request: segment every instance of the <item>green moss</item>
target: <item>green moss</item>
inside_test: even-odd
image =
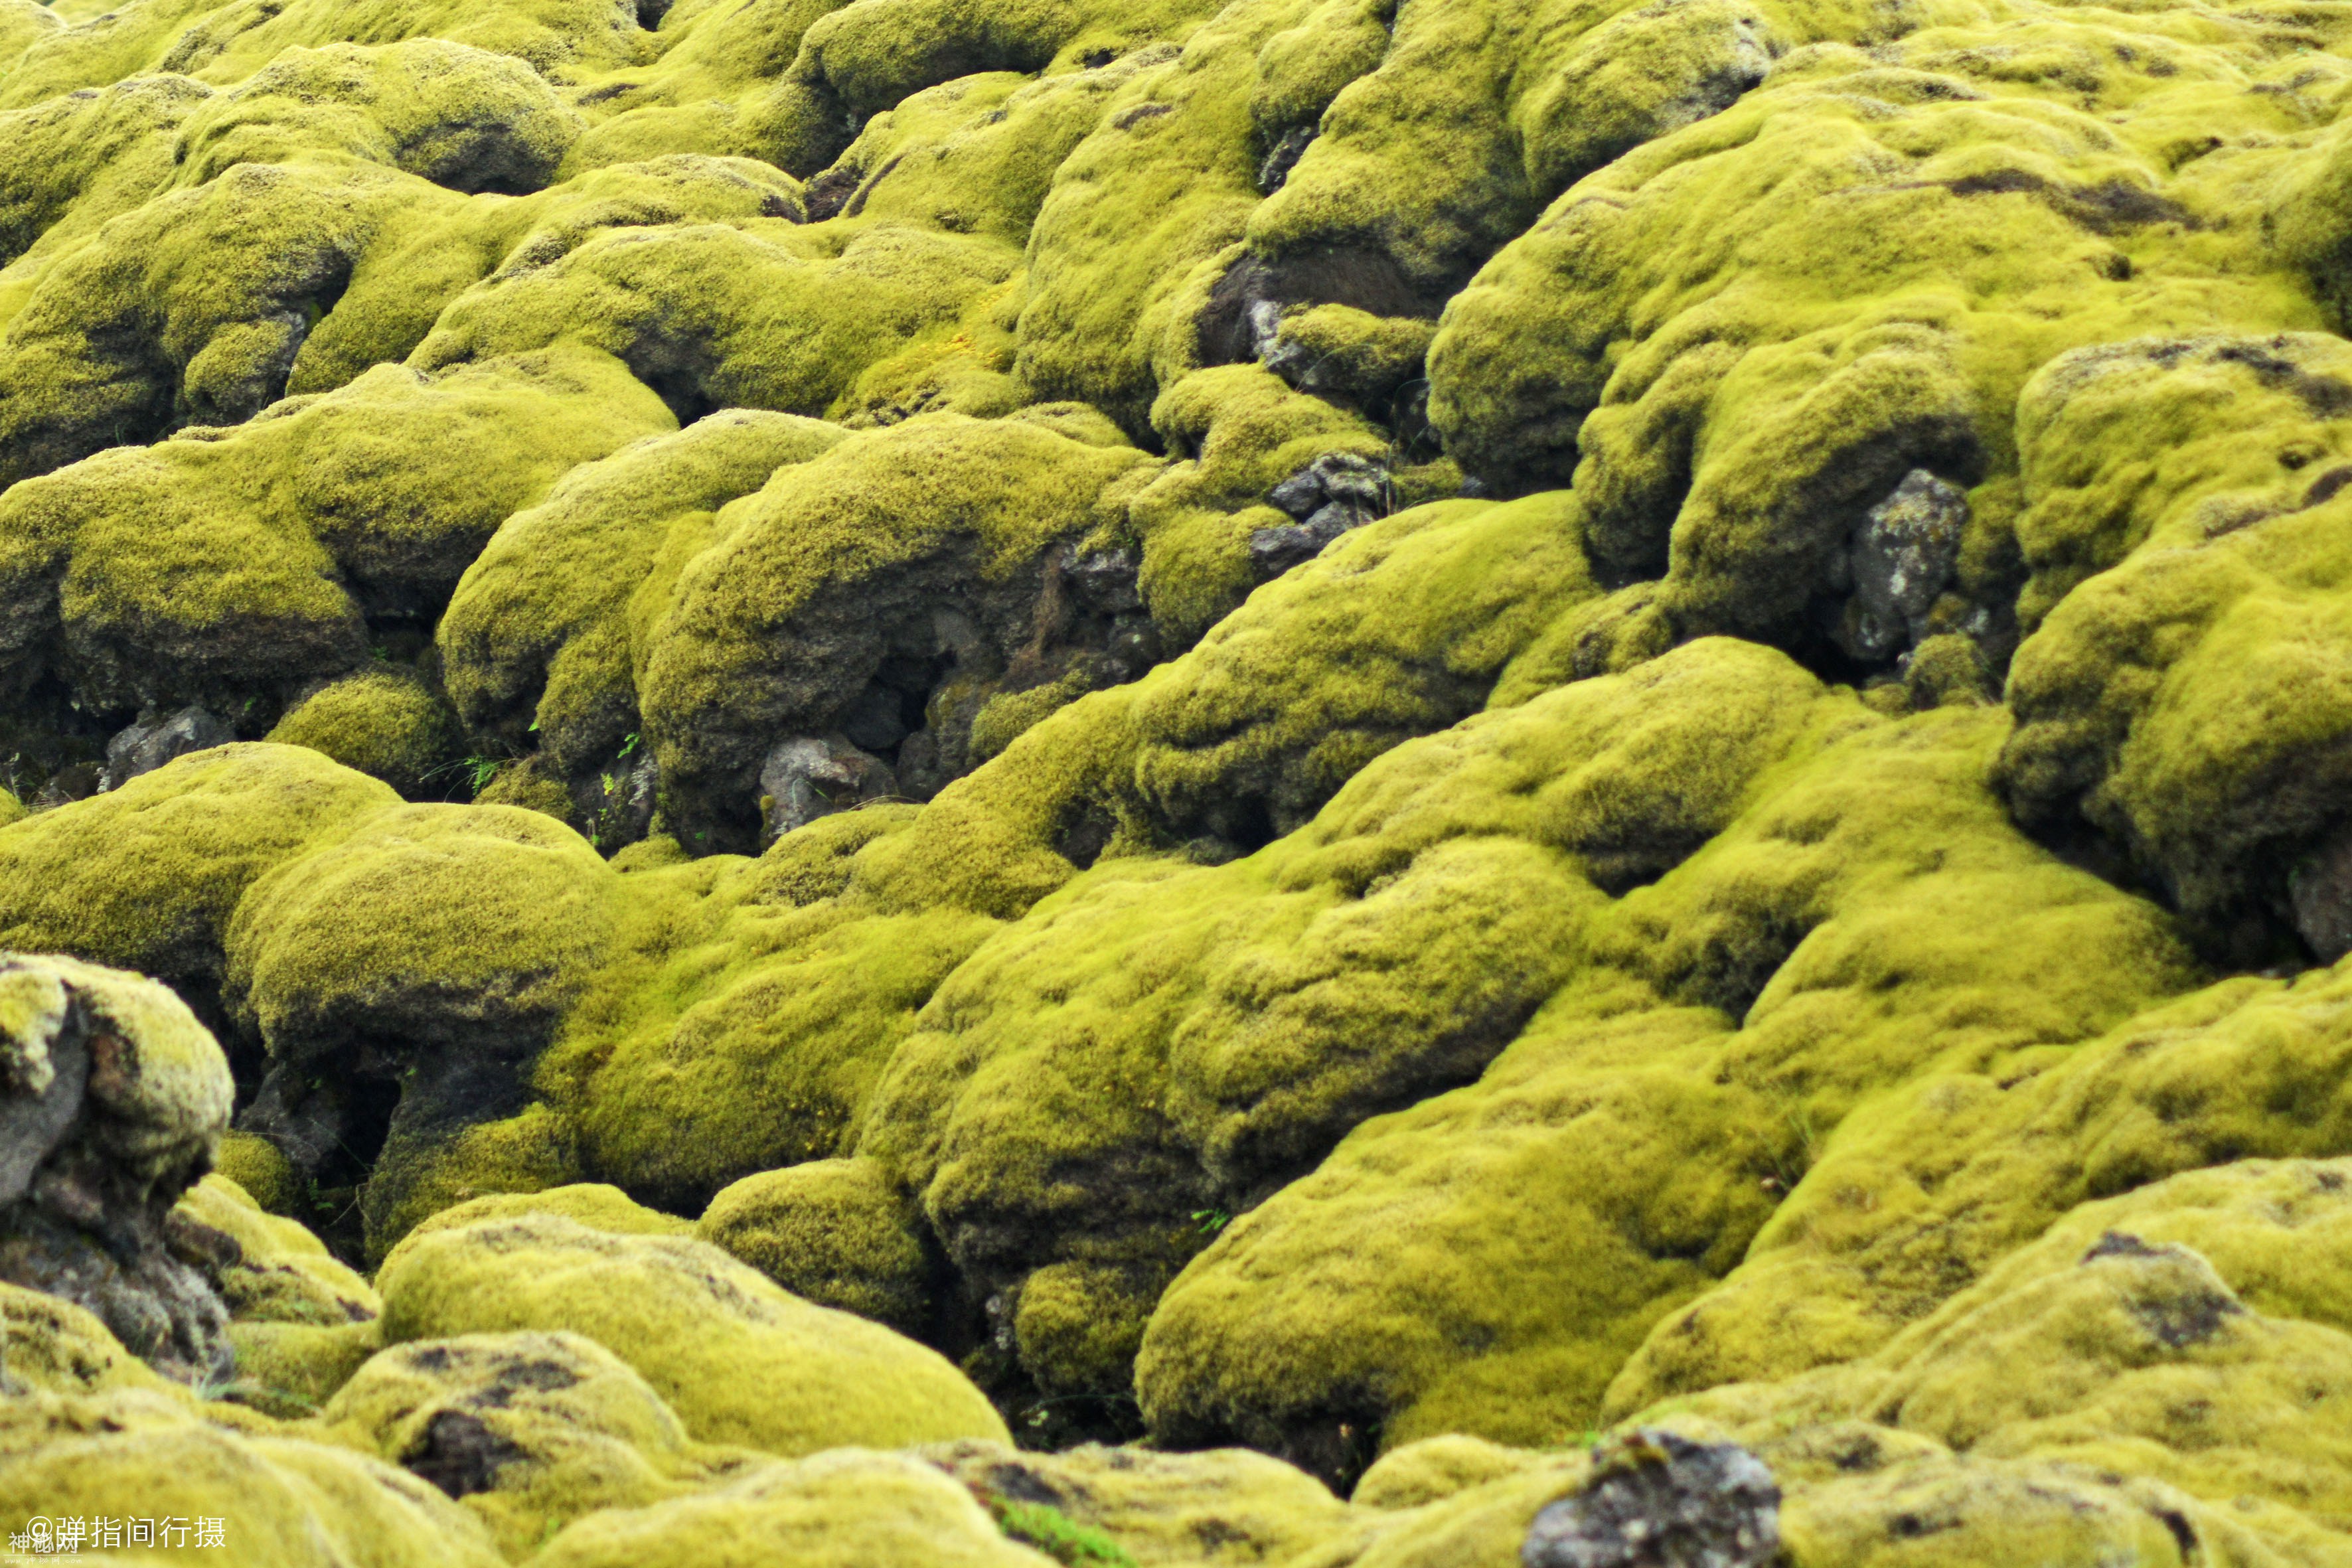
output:
[[[1019,256],[1000,241],[879,225],[845,236],[804,230],[779,216],[735,226],[704,224],[674,228],[654,247],[635,233],[594,235],[549,264],[510,268],[450,304],[413,359],[428,370],[571,341],[613,353],[665,393],[683,417],[726,406],[823,415],[863,369],[924,331],[945,326],[1010,275]]]
[[[1321,1561],[1316,1554],[1343,1527],[1350,1512],[1319,1484],[1290,1466],[1240,1449],[1168,1455],[1139,1447],[1078,1446],[1055,1452],[1013,1451],[995,1443],[968,1440],[923,1447],[921,1456],[960,1479],[1013,1532],[1052,1552],[1057,1539],[1078,1563],[1105,1561],[1084,1555],[1089,1542],[1150,1568],[1181,1563]],[[1015,1512],[1025,1500],[1034,1509],[1041,1497],[1051,1497],[1054,1516]]]
[[[24,819],[0,833],[1,945],[23,951],[66,951],[176,980],[215,983],[222,971],[221,951],[235,907],[259,877],[314,843],[334,837],[397,800],[387,787],[298,748],[239,745],[194,755],[132,780],[118,791]]]
[[[595,1341],[633,1366],[665,1398],[695,1437],[793,1456],[854,1443],[885,1447],[958,1436],[1003,1436],[1003,1425],[985,1399],[934,1352],[863,1320],[803,1302],[714,1247],[682,1237],[619,1236],[538,1214],[436,1230],[415,1236],[388,1258],[377,1281],[385,1300],[384,1333],[391,1343],[469,1333],[566,1330]]]
[[[299,1222],[266,1213],[236,1183],[215,1173],[187,1191],[175,1207],[178,1215],[226,1236],[236,1244],[237,1260],[217,1270],[217,1282],[234,1321],[297,1323],[332,1329],[371,1321],[380,1314],[381,1301],[363,1278],[331,1255],[322,1243]]]
[[[1431,415],[1468,471],[1510,483],[1575,475],[1622,571],[1663,581],[1625,619],[1593,634],[1626,659],[1708,630],[1790,640],[1812,584],[1832,581],[1850,522],[1914,467],[1966,481],[2015,472],[2011,409],[2032,370],[2074,346],[2206,323],[2306,325],[2314,309],[2302,289],[2234,238],[2252,231],[2247,186],[2210,170],[2166,185],[2174,138],[2199,114],[2256,139],[2278,123],[2224,85],[2256,62],[2219,41],[2088,71],[2082,109],[2057,107],[1988,57],[1931,28],[1897,51],[1907,69],[1879,69],[1842,47],[1808,50],[1723,113],[1643,144],[1578,184],[1451,301],[1430,354]],[[1958,592],[1996,616],[2012,587],[1964,574]],[[2089,118],[2097,105],[2157,102],[2120,135]],[[2092,58],[2089,34],[2048,39],[2046,62]],[[2084,205],[2098,190],[2131,205],[2111,222]],[[1723,288],[1717,259],[1737,253],[1738,284]],[[1805,23],[1836,35],[1844,24],[1826,15]],[[1893,184],[1863,170],[1906,169]],[[1834,199],[1841,221],[1818,221]]]
[[[408,798],[448,792],[447,772],[461,739],[447,704],[420,679],[395,673],[366,673],[331,683],[303,700],[275,725],[268,738],[274,742],[310,747],[352,769],[386,782]]]
[[[152,1394],[118,1393],[87,1400],[41,1395],[0,1405],[0,1509],[15,1519],[125,1518],[131,1510],[152,1508],[144,1518],[188,1521],[217,1519],[231,1550],[256,1568],[321,1568],[338,1561],[376,1568],[494,1568],[501,1560],[476,1519],[425,1481],[341,1447],[277,1433],[258,1416],[249,1433],[200,1420],[188,1404]]]
[[[1385,458],[1390,443],[1366,423],[1319,399],[1294,392],[1256,365],[1232,365],[1198,371],[1171,384],[1151,406],[1152,426],[1173,449],[1193,459],[1174,464],[1135,498],[1129,510],[1144,544],[1140,589],[1154,616],[1190,639],[1239,605],[1254,584],[1246,545],[1252,531],[1291,521],[1265,502],[1265,492],[1328,452]]]
[[[43,253],[56,255],[89,237],[106,220],[122,215],[155,195],[171,179],[173,134],[193,110],[211,95],[201,85],[179,77],[133,79],[84,98],[65,97],[0,110],[0,123],[6,127],[0,160],[0,321],[15,316]],[[31,255],[33,265],[12,265]]]
[[[1617,1408],[1736,1378],[1783,1375],[1830,1360],[1866,1354],[2081,1204],[2225,1160],[2332,1151],[2327,1112],[2315,1121],[2273,1121],[2263,1108],[2284,1100],[2322,1106],[2338,1072],[2338,1047],[2326,1031],[2301,1023],[2302,1010],[2336,983],[2323,971],[2294,986],[2247,979],[2225,982],[2122,1022],[2070,1054],[2021,1052],[2014,1066],[1949,1067],[1910,1082],[1827,1142],[1817,1165],[1721,1290],[1662,1325],[1612,1392]],[[1907,1142],[1936,1128],[1934,1150]],[[1841,1193],[1867,1194],[1866,1207],[1838,1197]]]
[[[362,1067],[388,1070],[361,1055],[371,1040],[389,1043],[402,1106],[377,1158],[363,1205],[372,1251],[381,1254],[428,1201],[448,1202],[483,1151],[459,1135],[522,1109],[521,1071],[576,999],[614,941],[614,874],[576,834],[540,815],[511,807],[425,805],[386,811],[352,837],[283,865],[247,893],[228,934],[226,996],[232,1010],[262,1038],[288,1089],[309,1079],[323,1093]]]
[[[1429,1437],[1393,1448],[1372,1464],[1359,1480],[1349,1500],[1360,1507],[1394,1510],[1416,1508],[1521,1472],[1528,1468],[1529,1453],[1461,1434]]]
[[[1076,1523],[1059,1509],[1050,1504],[1014,1502],[1006,1504],[997,1515],[999,1526],[1010,1539],[1033,1546],[1057,1563],[1073,1565],[1102,1564],[1108,1568],[1135,1568],[1136,1560],[1102,1531]]]
[[[1156,1432],[1188,1442],[1228,1432],[1313,1456],[1340,1423],[1393,1444],[1451,1429],[1520,1442],[1559,1442],[1591,1426],[1620,1363],[1643,1338],[1671,1348],[1689,1342],[1651,1326],[1736,1264],[1824,1135],[1870,1094],[1947,1058],[1982,1059],[2045,1041],[2085,1040],[2196,976],[2164,924],[2144,907],[2052,860],[2009,828],[1982,781],[2003,726],[1960,707],[1885,726],[1844,695],[1774,695],[1752,648],[1702,642],[1621,678],[1580,683],[1393,752],[1356,777],[1302,838],[1330,837],[1333,870],[1369,881],[1409,863],[1416,879],[1482,841],[1445,845],[1439,823],[1475,821],[1466,747],[1514,754],[1513,735],[1599,753],[1559,774],[1559,814],[1539,841],[1570,845],[1585,878],[1628,891],[1617,901],[1564,894],[1549,951],[1574,975],[1475,1085],[1359,1127],[1318,1169],[1225,1228],[1160,1303],[1145,1338],[1138,1386]],[[2062,994],[2036,964],[2045,928],[2088,953]],[[1538,1264],[1516,1217],[1549,1212],[1560,1251]],[[1235,1140],[1252,1126],[1241,1101],[1207,1125]],[[1263,1047],[1232,1058],[1237,1075],[1284,1061]],[[1219,1351],[1242,1320],[1251,1324],[1246,1363]],[[1562,1281],[1586,1280],[1590,1305],[1565,1306]],[[1528,1259],[1524,1284],[1505,1283],[1503,1257]],[[1375,837],[1341,834],[1349,820],[1381,826]],[[1633,783],[1654,766],[1675,787]],[[1675,826],[1660,808],[1703,813]],[[1412,1309],[1376,1304],[1408,1292]]]
[[[190,116],[176,149],[183,183],[203,184],[239,163],[280,163],[294,156],[331,152],[392,166],[453,189],[524,194],[546,184],[580,132],[579,121],[540,76],[520,59],[434,38],[415,38],[374,48],[338,43],[320,49],[290,47]]]
[[[851,1312],[918,1336],[930,1325],[935,1269],[913,1205],[873,1162],[826,1159],[750,1176],[719,1192],[702,1215],[695,1233],[805,1300]]]
[[[1133,448],[1094,446],[1024,421],[982,422],[940,414],[862,436],[780,473],[761,490],[723,509],[709,526],[706,544],[678,569],[649,641],[638,693],[675,828],[711,834],[714,846],[741,836],[761,757],[778,737],[824,732],[864,686],[898,638],[917,657],[944,652],[985,679],[1029,640],[1047,550],[1117,526],[1117,482],[1150,462]],[[940,648],[928,603],[957,603],[974,630]]]
[[[338,1439],[429,1477],[480,1517],[509,1557],[523,1558],[583,1513],[643,1506],[696,1491],[761,1462],[749,1451],[717,1448],[689,1441],[677,1416],[643,1378],[608,1351],[573,1333],[472,1334],[398,1345],[367,1362],[319,1414],[320,1426]]]
[[[279,405],[278,416],[213,438],[183,437],[149,448],[123,448],[9,491],[0,508],[12,544],[0,558],[0,590],[9,608],[9,661],[19,668],[58,662],[78,688],[103,700],[163,700],[246,689],[260,682],[339,674],[369,662],[362,611],[428,613],[442,603],[468,562],[509,511],[537,498],[564,468],[668,424],[658,402],[603,355],[562,350],[430,376],[388,365],[317,400]],[[432,455],[421,462],[408,457],[412,441]]]
[[[258,1320],[231,1322],[227,1333],[235,1356],[235,1379],[220,1391],[220,1398],[268,1416],[291,1421],[315,1416],[340,1387],[383,1348],[380,1323],[373,1319],[338,1325]]]
[[[1130,55],[1103,68],[1027,79],[1010,71],[969,75],[900,99],[866,121],[862,133],[838,158],[834,179],[856,183],[842,207],[845,216],[914,223],[954,232],[988,234],[1024,245],[1057,170],[1072,151],[1101,121],[1113,96],[1151,62],[1149,55]]]
[[[823,819],[782,839],[757,863],[719,858],[631,874],[622,948],[540,1068],[538,1082],[574,1119],[589,1167],[687,1214],[700,1211],[721,1188],[756,1173],[841,1154],[887,1058],[911,1026],[914,1013],[993,926],[983,917],[950,910],[926,916],[880,910],[868,899],[844,897],[850,857],[878,835],[905,827],[904,815],[871,809]]]
[[[499,279],[546,267],[601,233],[699,223],[738,224],[800,214],[798,184],[765,163],[664,148],[643,163],[593,170],[534,195],[510,202],[448,202],[412,183],[396,212],[373,233],[352,268],[348,287],[303,342],[286,384],[291,394],[332,390],[380,362],[403,359],[424,340],[452,300],[478,285],[495,289]]]
[[[37,1391],[57,1394],[95,1394],[116,1389],[140,1390],[177,1396],[182,1390],[151,1370],[125,1348],[96,1316],[68,1300],[11,1283],[0,1282],[0,1334],[5,1334],[0,1356],[13,1395]]]
[[[1236,242],[1257,195],[1253,180],[1264,151],[1253,148],[1247,109],[1256,80],[1255,52],[1307,9],[1304,0],[1259,0],[1226,10],[1192,32],[1177,58],[1160,50],[1112,100],[1106,118],[1062,163],[1032,231],[1027,300],[1019,317],[1017,374],[1045,398],[1079,398],[1101,407],[1131,431],[1140,432],[1163,377],[1156,371],[1164,339],[1175,342],[1181,369],[1197,362],[1188,289]]]
[[[558,1568],[753,1568],[782,1552],[807,1568],[1044,1568],[1055,1560],[1008,1541],[969,1492],[919,1460],[904,1456],[845,1449],[793,1464],[771,1466],[713,1491],[653,1507],[596,1514],[566,1529],[532,1561]]]
[[[2036,574],[2020,610],[2044,616],[2019,652],[2011,684],[2020,730],[2003,759],[2004,783],[2026,821],[2054,824],[2086,818],[2123,846],[2187,910],[2224,923],[2249,904],[2286,904],[2285,873],[2334,830],[2335,771],[2347,717],[2328,662],[2344,637],[2332,492],[2348,427],[2329,396],[2347,371],[2336,339],[2304,333],[2263,339],[2164,340],[2076,353],[2037,376],[2020,412],[2034,503],[2020,521],[2020,540]]]
[[[215,1172],[251,1198],[266,1214],[291,1214],[301,1196],[299,1178],[283,1154],[273,1143],[257,1135],[234,1130],[225,1134],[215,1157]]]
[[[633,676],[643,656],[632,647],[629,603],[649,579],[669,532],[688,514],[706,513],[762,487],[779,468],[813,458],[844,438],[836,429],[794,416],[731,411],[698,421],[675,436],[650,438],[570,473],[541,504],[513,514],[468,568],[436,633],[450,691],[468,727],[518,747],[535,742],[560,769],[572,770],[606,761],[640,728]]]

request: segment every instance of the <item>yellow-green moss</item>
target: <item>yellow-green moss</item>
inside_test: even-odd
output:
[[[677,1416],[636,1372],[596,1343],[570,1332],[470,1335],[400,1344],[368,1361],[320,1413],[319,1423],[332,1437],[420,1473],[448,1489],[482,1520],[509,1557],[523,1558],[583,1513],[639,1507],[705,1489],[765,1460],[747,1450],[718,1448],[690,1441]]]
[[[822,819],[782,839],[757,862],[719,857],[628,876],[621,948],[541,1063],[537,1079],[551,1101],[574,1118],[587,1167],[680,1212],[698,1213],[721,1187],[761,1171],[842,1154],[887,1058],[940,982],[994,927],[991,919],[959,910],[919,914],[877,908],[871,898],[846,896],[850,858],[877,838],[905,829],[908,812],[870,808]]]
[[[2084,818],[2110,834],[2186,910],[2222,921],[2249,904],[2284,905],[2288,870],[2336,827],[2336,771],[2352,715],[2333,669],[2336,651],[2347,645],[2336,499],[2352,429],[2335,389],[2352,385],[2340,339],[2308,333],[2252,338],[2160,339],[2078,352],[2051,364],[2030,385],[2019,415],[2032,504],[2020,521],[2020,542],[2035,573],[2019,608],[2041,623],[2019,651],[2011,683],[2020,730],[2003,759],[2004,783],[2025,820],[2053,826]]]
[[[1317,1481],[1288,1466],[1241,1449],[1165,1455],[1140,1448],[1084,1445],[1055,1453],[1015,1452],[997,1444],[970,1440],[924,1447],[920,1456],[953,1475],[995,1510],[1044,1501],[1076,1525],[1096,1531],[1141,1568],[1294,1561],[1335,1534],[1350,1511]]]
[[[514,1219],[529,1215],[553,1215],[596,1231],[623,1236],[691,1236],[697,1231],[693,1222],[645,1207],[608,1183],[572,1183],[533,1192],[483,1194],[439,1211],[416,1225],[409,1234],[420,1236],[463,1228],[479,1222]]]
[[[929,1466],[909,1457],[845,1448],[793,1464],[769,1466],[721,1489],[654,1507],[594,1513],[561,1532],[532,1562],[547,1568],[759,1568],[779,1557],[807,1568],[1046,1568],[1054,1560],[1007,1540],[969,1491]]]
[[[839,430],[800,416],[735,410],[701,419],[675,436],[652,438],[570,473],[542,503],[509,518],[461,581],[436,634],[452,694],[469,727],[522,747],[531,736],[560,767],[573,769],[607,761],[639,727],[633,673],[644,656],[632,647],[629,605],[654,570],[667,535],[688,513],[706,513],[761,488],[780,468],[813,458],[842,439]]]
[[[604,355],[563,349],[434,376],[384,365],[334,394],[278,405],[276,416],[229,432],[115,451],[6,491],[0,504],[0,595],[11,631],[3,655],[19,668],[59,663],[76,687],[105,700],[187,699],[363,667],[369,659],[362,611],[436,609],[501,519],[541,494],[563,469],[669,424],[659,402]],[[58,638],[70,639],[72,658],[59,660]]]
[[[1565,984],[1476,1084],[1360,1126],[1319,1169],[1230,1225],[1161,1302],[1145,1339],[1138,1385],[1155,1429],[1170,1436],[1232,1432],[1278,1447],[1318,1441],[1338,1422],[1397,1443],[1450,1429],[1521,1442],[1560,1441],[1591,1425],[1617,1368],[1655,1322],[1735,1265],[1826,1133],[1869,1095],[1948,1058],[1991,1062],[2029,1045],[2088,1038],[2196,975],[2160,917],[2036,849],[2005,823],[1983,774],[2004,728],[1978,710],[1953,707],[1885,726],[1843,694],[1797,695],[1811,679],[1746,646],[1700,642],[1624,677],[1580,683],[1393,752],[1353,780],[1301,840],[1326,839],[1331,873],[1370,881],[1410,864],[1405,886],[1490,840],[1444,841],[1481,817],[1480,798],[1528,803],[1540,842],[1571,846],[1583,876],[1629,890],[1619,901],[1564,893],[1544,945],[1511,961],[1488,946],[1477,972],[1522,970],[1544,952]],[[1194,1096],[1209,1156],[1254,1131],[1246,1097],[1223,1106],[1177,1079],[1176,1106]],[[1557,768],[1593,747],[1531,795],[1471,757]],[[2098,958],[2069,970],[2062,992],[2038,955],[2055,941]],[[1273,1039],[1244,1057],[1235,1028],[1230,1072],[1263,1072]],[[1521,1217],[1539,1210],[1557,1251],[1543,1262]],[[1253,1353],[1245,1361],[1223,1350],[1245,1321]],[[1591,1294],[1571,1309],[1561,1293],[1571,1279]],[[1299,1093],[1297,1067],[1269,1109]]]
[[[719,1191],[704,1212],[695,1233],[804,1300],[856,1314],[919,1335],[930,1323],[935,1271],[912,1201],[889,1184],[886,1173],[871,1161],[821,1160],[748,1177]]]
[[[332,1328],[372,1320],[380,1314],[381,1301],[363,1278],[331,1255],[316,1237],[297,1221],[266,1213],[236,1182],[222,1174],[212,1174],[184,1194],[176,1207],[179,1214],[226,1236],[236,1244],[238,1260],[220,1269],[218,1282],[234,1321],[287,1322]]]
[[[95,1315],[60,1298],[9,1283],[0,1282],[0,1332],[5,1334],[0,1359],[12,1395],[37,1390],[56,1394],[93,1394],[114,1389],[134,1389],[177,1396],[181,1391],[131,1353]]]
[[[264,1137],[233,1130],[224,1135],[214,1159],[215,1172],[247,1195],[266,1213],[289,1215],[300,1200],[299,1180],[285,1155]]]
[[[150,1550],[157,1559],[192,1550],[196,1519],[219,1520],[226,1550],[255,1568],[494,1568],[501,1562],[484,1527],[427,1482],[342,1447],[270,1432],[265,1420],[251,1435],[200,1420],[187,1402],[149,1394],[118,1393],[81,1400],[47,1394],[0,1402],[0,1511],[14,1521],[135,1517],[184,1521],[191,1534]]]
[[[184,183],[203,183],[238,163],[279,163],[302,155],[331,152],[386,164],[454,189],[520,195],[546,184],[580,132],[579,121],[541,78],[519,59],[436,38],[414,38],[373,48],[338,43],[320,48],[289,47],[232,89],[208,100],[185,123],[176,153]]]
[[[450,793],[455,781],[448,774],[461,740],[447,704],[421,680],[401,673],[363,673],[330,684],[305,699],[283,717],[267,738],[275,742],[310,747],[354,770],[382,780],[409,798]]]
[[[388,788],[303,749],[240,744],[184,758],[102,795],[25,819],[0,832],[0,945],[25,951],[64,951],[172,978],[209,979],[222,973],[221,949],[235,907],[257,878],[311,844],[338,835],[398,799]]]
[[[550,1214],[526,1215],[425,1232],[393,1251],[378,1277],[388,1342],[520,1330],[569,1331],[595,1341],[633,1366],[667,1401],[694,1437],[790,1456],[853,1444],[893,1446],[959,1436],[1005,1436],[1003,1424],[986,1400],[937,1353],[861,1319],[802,1301],[716,1248],[685,1237],[612,1235]]]

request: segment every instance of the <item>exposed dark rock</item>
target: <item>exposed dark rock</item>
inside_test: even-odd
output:
[[[2333,963],[2352,951],[2352,831],[2337,831],[2289,873],[2287,889],[2294,927],[2320,963]]]
[[[202,708],[191,705],[163,718],[148,713],[115,735],[107,746],[107,764],[100,789],[115,789],[132,778],[160,767],[184,754],[228,743],[236,738],[231,726]]]
[[[1848,653],[1865,663],[1880,663],[1926,637],[1928,612],[1954,577],[1962,534],[1971,515],[1965,492],[1922,468],[1913,468],[1885,500],[1871,509],[1856,531],[1850,559],[1854,594],[1841,633]]]
[[[415,1447],[402,1458],[402,1466],[456,1499],[495,1489],[501,1468],[530,1457],[524,1449],[499,1434],[478,1416],[463,1410],[441,1410],[430,1418]]]
[[[1595,1451],[1592,1478],[1581,1491],[1549,1505],[1538,1514],[1521,1548],[1524,1568],[1763,1568],[1780,1553],[1779,1489],[1767,1467],[1736,1444],[1702,1445],[1666,1432],[1643,1428],[1610,1441]]]
[[[1255,530],[1249,538],[1248,552],[1258,581],[1267,581],[1314,557],[1343,533],[1385,514],[1389,509],[1389,477],[1382,466],[1351,453],[1326,454],[1274,487],[1267,498],[1270,503],[1300,520],[1297,524]]]
[[[1286,184],[1291,172],[1317,136],[1317,128],[1310,126],[1297,126],[1286,131],[1274,146],[1261,165],[1255,180],[1260,194],[1270,195]]]

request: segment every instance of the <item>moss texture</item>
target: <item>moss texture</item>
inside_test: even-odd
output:
[[[394,1251],[380,1274],[387,1342],[526,1330],[583,1332],[625,1360],[669,1402],[694,1437],[793,1456],[848,1445],[886,1447],[956,1436],[1004,1436],[1003,1425],[983,1396],[935,1352],[875,1324],[802,1301],[716,1248],[688,1237],[615,1234],[542,1212],[440,1229],[416,1236]]]
[[[236,1358],[192,1396],[142,1368],[131,1328],[7,1292],[0,1479],[6,1507],[226,1514],[257,1563],[1276,1563],[1287,1568],[1504,1568],[1539,1511],[1685,1436],[1743,1443],[1775,1472],[1790,1568],[2023,1562],[2336,1565],[2352,1557],[2341,1220],[2352,965],[2352,631],[2342,539],[2352,483],[2352,24],[2326,5],[1282,0],[0,0],[0,946],[155,976],[217,1037],[198,1139],[222,1171],[160,1214]],[[189,1110],[159,1066],[106,1103]],[[6,1105],[47,1091],[19,1048]]]

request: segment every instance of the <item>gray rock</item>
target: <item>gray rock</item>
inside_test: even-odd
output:
[[[1844,627],[1848,652],[1866,662],[1879,662],[1918,642],[1927,633],[1927,615],[1955,575],[1962,535],[1971,514],[1965,492],[1924,469],[1912,469],[1886,498],[1870,510],[1855,534],[1850,558],[1854,599]]]
[[[1265,582],[1318,555],[1342,534],[1373,520],[1373,515],[1341,501],[1327,502],[1301,523],[1253,531],[1247,546],[1254,571],[1259,582]]]
[[[660,781],[657,762],[649,749],[640,749],[609,771],[590,774],[574,794],[594,828],[593,842],[608,857],[622,847],[642,841],[649,834],[657,805]]]
[[[234,1361],[226,1338],[226,1309],[198,1265],[236,1251],[234,1241],[173,1213],[178,1196],[207,1170],[229,1116],[233,1090],[227,1062],[211,1036],[169,989],[139,976],[67,960],[0,953],[0,994],[9,1025],[0,1031],[0,1279],[61,1297],[92,1312],[131,1351],[160,1371],[185,1381],[226,1374]]]
[[[1064,578],[1081,605],[1092,613],[1108,616],[1129,614],[1143,608],[1139,589],[1139,560],[1136,552],[1125,548],[1071,554],[1063,568]]]
[[[1769,1469],[1749,1452],[1734,1444],[1703,1445],[1664,1431],[1644,1428],[1603,1443],[1595,1452],[1592,1477],[1579,1493],[1548,1505],[1536,1516],[1521,1550],[1523,1568],[1763,1568],[1779,1555],[1779,1489]]]
[[[891,769],[877,758],[838,737],[796,737],[781,742],[768,752],[760,775],[766,834],[772,839],[825,816],[898,793],[898,782]]]
[[[132,778],[163,766],[184,754],[229,743],[236,738],[232,727],[199,706],[188,706],[164,718],[144,716],[115,735],[107,745],[107,765],[100,789],[116,789]]]
[[[2322,964],[2332,964],[2352,952],[2352,831],[2340,831],[2296,866],[2288,877],[2289,902],[2296,930]]]
[[[1390,497],[1389,476],[1385,468],[1370,459],[1346,452],[1326,453],[1275,486],[1267,494],[1268,503],[1304,521],[1328,505],[1339,504],[1364,514],[1366,519],[1386,514]]]

